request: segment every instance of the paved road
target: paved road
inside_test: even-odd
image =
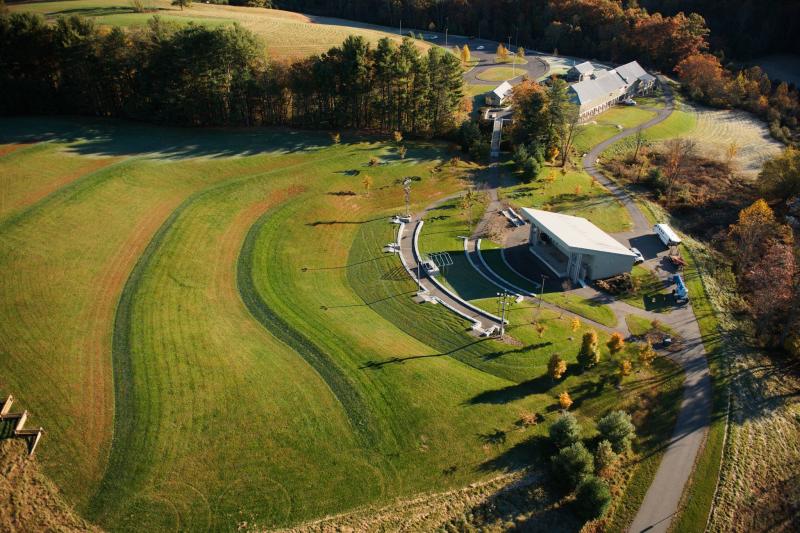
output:
[[[704,443],[710,423],[712,404],[712,392],[710,376],[700,330],[691,306],[687,305],[673,310],[668,314],[655,315],[636,309],[630,309],[623,302],[611,302],[611,306],[618,315],[634,311],[658,319],[678,332],[684,339],[683,349],[676,353],[668,353],[669,357],[685,370],[684,392],[681,407],[676,425],[659,468],[639,510],[629,529],[630,533],[663,533],[667,531],[673,516],[677,513],[684,488],[693,470],[695,460]],[[630,128],[594,147],[583,159],[584,169],[613,193],[625,206],[633,222],[633,229],[614,236],[628,246],[637,244],[652,234],[649,222],[629,194],[595,168],[595,163],[602,152],[617,141],[635,134],[638,128]],[[640,127],[647,128],[662,122],[670,115],[674,107],[674,100],[669,85],[662,80],[667,104],[656,116]],[[671,274],[668,267],[655,268],[656,274],[663,280]],[[663,252],[647,262],[663,261]]]
[[[677,308],[666,314],[656,314],[632,307],[622,302],[612,300],[607,303],[614,310],[620,324],[618,329],[625,330],[624,317],[631,313],[658,319],[672,328],[683,338],[682,350],[665,354],[681,366],[685,373],[683,397],[676,425],[653,481],[629,529],[633,533],[665,533],[678,510],[684,488],[692,472],[695,460],[704,443],[710,423],[712,400],[711,381],[701,334],[690,304]],[[613,193],[626,208],[633,222],[633,229],[614,236],[624,244],[642,246],[640,242],[653,240],[649,222],[628,193],[607,178],[594,165],[601,152],[619,140],[635,134],[637,128],[630,128],[594,147],[583,159],[584,169]],[[481,264],[475,241],[468,243],[469,255],[479,272],[497,285],[512,289],[505,281]],[[666,279],[671,273],[664,260],[664,251],[662,246],[660,252],[649,254],[642,250],[659,278]],[[674,106],[673,96],[668,86],[664,83],[667,106],[641,127],[646,128],[660,123],[670,115]],[[495,172],[487,190],[493,200],[486,212],[487,218],[498,210],[497,192],[498,180]],[[401,241],[401,250],[410,265],[416,265],[409,240],[410,230]],[[586,287],[573,291],[587,298],[608,298],[592,288]],[[462,304],[428,284],[432,293],[457,306]],[[485,319],[477,318],[486,324]]]
[[[499,42],[485,39],[471,38],[466,36],[447,34],[443,32],[422,31],[418,29],[404,28],[401,33],[405,36],[412,31],[416,35],[421,33],[427,42],[451,49],[456,46],[461,47],[468,45],[472,58],[479,61],[475,67],[464,74],[465,82],[471,84],[493,84],[498,85],[502,82],[483,81],[477,78],[480,73],[490,68],[497,66],[512,67],[512,63],[497,63],[495,54]],[[519,75],[508,83],[516,84],[522,81],[522,75],[526,74],[530,79],[537,80],[547,75],[550,68],[539,52],[529,51],[525,58],[528,64],[518,64],[513,67],[518,71]],[[308,15],[312,22],[320,24],[329,24],[371,29],[397,35],[400,35],[400,28],[360,22],[330,17]],[[511,54],[518,46],[512,46]],[[507,47],[509,42],[503,42]]]

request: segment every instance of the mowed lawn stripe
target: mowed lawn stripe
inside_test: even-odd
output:
[[[64,153],[65,145],[44,142],[32,145],[25,149],[13,152],[5,157],[0,157],[0,220],[22,210],[61,188],[119,161],[119,158],[90,158]]]
[[[248,186],[294,174],[299,168],[318,163],[321,159],[311,156],[300,162],[271,171],[236,178],[197,192],[184,201],[161,227],[139,259],[123,291],[115,320],[113,351],[116,399],[115,430],[110,462],[103,481],[90,504],[90,514],[102,523],[115,524],[124,517],[138,494],[147,504],[140,502],[136,509],[159,527],[172,527],[178,515],[185,518],[193,513],[167,513],[163,518],[157,500],[173,502],[173,496],[153,492],[153,483],[163,477],[170,478],[170,474],[158,471],[181,461],[159,456],[164,425],[171,427],[173,418],[164,416],[164,411],[172,411],[169,397],[203,389],[198,385],[205,377],[196,374],[205,364],[176,360],[174,351],[163,352],[167,345],[189,341],[180,354],[183,358],[193,351],[194,342],[204,337],[204,333],[192,331],[180,309],[191,306],[196,297],[193,279],[185,281],[163,271],[179,266],[184,255],[175,255],[174,247],[191,250],[193,242],[207,234],[209,229],[187,232],[195,216],[194,212],[217,197]],[[183,411],[179,402],[175,408],[191,417],[205,411],[192,393],[189,401],[191,408]],[[170,296],[174,284],[188,291]],[[197,504],[197,494],[184,496],[191,505]],[[209,257],[207,268],[214,268],[217,256]],[[154,322],[157,313],[164,313],[163,322]],[[340,152],[328,158],[335,160],[344,157]],[[151,350],[160,351],[159,357],[152,358]],[[168,445],[167,449],[176,454],[178,449]],[[364,490],[370,490],[370,483],[363,483]],[[226,210],[216,216],[231,216]],[[161,372],[154,371],[160,365],[166,365]],[[232,503],[223,510],[230,514]],[[236,428],[226,428],[226,435]],[[187,261],[194,263],[190,252]],[[159,288],[144,289],[154,284]],[[344,442],[339,435],[337,442]],[[207,220],[199,218],[199,224]]]
[[[220,180],[269,166],[273,168],[307,159],[306,155],[285,154],[280,148],[273,153],[245,159],[156,161],[133,157],[75,181],[0,224],[0,265],[7,274],[0,281],[0,296],[4,304],[0,310],[0,387],[14,393],[22,407],[32,410],[32,422],[47,427],[49,445],[39,452],[40,460],[68,498],[82,510],[103,474],[112,432],[113,400],[111,361],[111,333],[116,301],[137,257],[164,219],[192,190]]]
[[[237,285],[242,299],[254,318],[260,322],[270,333],[293,349],[307,361],[327,383],[333,393],[341,403],[354,429],[361,437],[366,446],[373,446],[378,439],[373,433],[375,426],[369,408],[357,389],[348,378],[346,374],[329,355],[319,348],[313,340],[294,328],[268,305],[259,295],[253,277],[253,272],[256,268],[254,251],[257,239],[265,224],[271,221],[271,213],[266,213],[254,225],[247,234],[241,250],[237,267]]]

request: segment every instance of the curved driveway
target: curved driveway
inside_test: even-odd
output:
[[[674,430],[653,481],[629,529],[630,533],[663,533],[667,531],[674,515],[678,512],[683,491],[693,470],[696,457],[704,445],[711,419],[712,399],[711,380],[701,333],[691,306],[688,304],[658,318],[678,332],[684,339],[683,350],[667,355],[684,369],[685,377],[682,404]],[[629,194],[595,168],[596,161],[603,151],[619,140],[634,135],[639,128],[648,128],[665,120],[671,113],[674,107],[674,100],[669,85],[662,79],[667,105],[652,119],[638,127],[627,129],[599,144],[583,157],[583,168],[607,188],[626,207],[634,226],[630,231],[614,236],[625,243],[652,234],[649,222]],[[669,275],[669,271],[656,269],[657,275],[663,279]],[[619,302],[611,302],[612,309]]]

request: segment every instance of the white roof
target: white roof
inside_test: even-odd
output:
[[[635,257],[631,251],[585,218],[552,212],[528,208],[522,208],[524,216],[540,227],[544,229],[555,237],[568,247],[578,251],[601,252]]]
[[[615,69],[620,76],[629,84],[631,84],[637,80],[648,74],[636,61],[632,61]]]
[[[588,74],[594,71],[594,66],[591,62],[587,61],[579,64],[574,65],[574,69],[581,74]]]
[[[636,62],[634,61],[611,70],[596,70],[592,78],[574,84],[569,86],[576,96],[578,104],[586,104],[624,90],[638,80],[647,82],[656,79],[648,73]]]
[[[673,231],[669,225],[662,223],[655,225],[654,230],[656,231],[660,230],[668,239],[671,242],[678,243],[682,242],[681,238]]]
[[[505,81],[492,91],[496,95],[501,99],[505,98],[510,91],[513,87],[509,82]]]

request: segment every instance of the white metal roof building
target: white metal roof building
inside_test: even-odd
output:
[[[486,103],[489,105],[500,105],[511,93],[513,86],[507,81],[505,81],[489,93],[487,94],[486,99]]]
[[[626,272],[630,272],[635,256],[631,251],[585,218],[535,209],[522,208],[523,215],[531,224],[529,248],[556,276],[577,281],[583,279],[593,280],[605,278]]]
[[[591,75],[596,69],[594,65],[588,61],[583,62],[573,66],[568,73],[569,77],[573,79],[577,79],[578,81],[582,81]]]
[[[574,102],[579,105],[580,120],[584,121],[606,110],[621,100],[640,94],[646,93],[654,87],[656,78],[645,71],[637,62],[634,61],[611,70],[594,70],[590,77],[581,76],[582,80],[570,86],[570,91]]]

